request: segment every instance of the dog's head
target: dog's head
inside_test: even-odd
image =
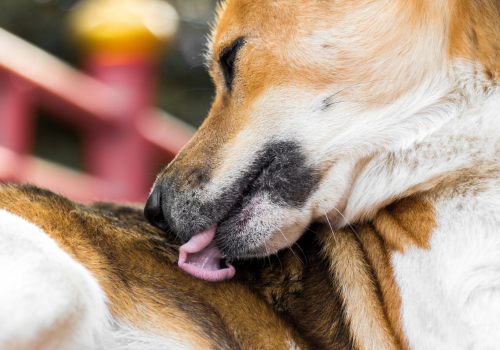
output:
[[[158,177],[146,208],[146,216],[157,227],[169,227],[186,242],[202,232],[208,232],[207,237],[193,252],[211,242],[212,236],[221,256],[230,259],[271,254],[294,243],[312,221],[329,219],[332,224],[346,205],[357,174],[369,158],[381,152],[413,142],[435,122],[420,112],[437,101],[442,95],[443,67],[446,59],[445,20],[442,16],[442,2],[424,1],[229,0],[220,10],[218,23],[212,34],[207,55],[207,65],[216,86],[216,94],[210,114],[192,140]]]

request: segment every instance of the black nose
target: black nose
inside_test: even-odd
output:
[[[144,210],[144,215],[145,217],[151,225],[164,231],[167,231],[168,226],[163,213],[161,202],[161,191],[159,187],[155,186],[146,203]]]

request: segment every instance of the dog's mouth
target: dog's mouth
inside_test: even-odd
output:
[[[229,261],[221,259],[222,255],[216,244],[214,239],[216,230],[216,225],[212,225],[209,229],[194,236],[185,244],[180,247],[179,252],[179,259],[178,266],[187,273],[200,279],[213,282],[231,279],[235,273],[235,268],[231,265]],[[223,264],[227,265],[224,267],[220,266]]]
[[[254,197],[255,193],[254,183],[261,177],[263,172],[268,166],[266,163],[250,180],[246,187],[238,197],[224,219],[202,232],[191,237],[189,241],[179,248],[179,259],[178,266],[187,273],[197,278],[213,282],[231,279],[235,274],[235,269],[227,259],[223,258],[223,254],[217,246],[215,236],[218,226],[223,225],[235,219],[243,226],[245,221],[249,218],[250,214],[243,211],[248,205],[249,200]]]
[[[271,144],[258,154],[254,163],[247,172],[241,174],[228,193],[215,200],[196,206],[191,206],[193,212],[209,212],[203,216],[203,221],[193,219],[185,209],[188,224],[190,218],[194,223],[205,222],[212,225],[207,229],[203,226],[193,237],[189,233],[189,229],[178,235],[189,237],[189,241],[180,248],[179,267],[192,276],[209,281],[220,281],[232,278],[235,274],[235,268],[227,261],[233,259],[243,259],[271,254],[281,247],[270,245],[270,252],[266,243],[280,230],[284,208],[301,208],[319,183],[319,178],[317,170],[307,165],[304,154],[296,143],[284,141]],[[158,195],[153,193],[151,202],[147,216],[152,217],[162,208]],[[208,210],[203,206],[210,206]],[[162,227],[158,222],[157,227]],[[187,227],[196,225],[184,225]]]

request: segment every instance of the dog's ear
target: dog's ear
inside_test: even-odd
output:
[[[434,207],[420,197],[411,197],[398,201],[379,211],[373,222],[374,227],[390,249],[403,253],[408,247],[413,246],[424,249],[430,249],[429,242],[432,232],[437,226],[435,219],[435,214]]]

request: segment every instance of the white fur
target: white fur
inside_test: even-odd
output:
[[[59,350],[159,350],[196,349],[196,345],[191,345],[189,340],[173,334],[154,335],[112,318],[109,313],[106,296],[91,273],[58,246],[56,242],[37,226],[0,208],[0,350],[31,350],[36,349]]]
[[[300,350],[300,349],[297,345],[293,340],[291,336],[290,338],[287,342],[287,346],[288,345],[290,350]]]
[[[106,326],[108,315],[105,296],[95,279],[87,270],[77,263],[38,227],[4,210],[0,210],[0,280],[2,281],[0,289],[0,349],[32,349],[34,343],[47,338],[43,349],[95,349],[102,343],[101,330]]]
[[[108,332],[105,346],[98,350],[183,350],[199,350],[199,345],[193,344],[191,340],[176,334],[168,333],[164,333],[161,337],[144,331],[122,322],[114,324],[113,328]]]
[[[472,75],[476,67],[472,65],[457,64],[455,69],[456,75],[447,78],[444,82],[452,92],[441,96],[439,100],[429,106],[423,103],[418,111],[418,115],[431,122],[432,128],[419,128],[417,124],[412,129],[421,131],[419,136],[407,136],[391,146],[386,152],[380,152],[371,158],[367,165],[357,174],[350,191],[344,213],[347,220],[352,222],[369,219],[382,207],[395,199],[415,193],[432,189],[436,184],[462,170],[470,168],[481,161],[494,160],[500,123],[499,113],[500,103],[500,92],[497,88],[489,87],[485,82],[472,86],[462,81],[469,79],[473,82],[482,78],[480,74]],[[395,129],[391,133],[398,134]]]
[[[431,235],[430,250],[412,248],[403,254],[394,252],[392,260],[402,299],[402,314],[403,328],[412,349],[500,349],[500,166],[498,162],[500,151],[500,92],[495,88],[484,89],[484,85],[462,85],[462,81],[455,81],[461,88],[461,99],[445,108],[435,109],[445,116],[442,123],[421,139],[395,149],[390,153],[382,153],[372,158],[359,173],[352,186],[344,212],[349,222],[372,218],[378,209],[396,199],[416,192],[429,191],[429,199],[436,209],[438,229]],[[459,65],[459,76],[469,78],[464,68]],[[448,183],[448,189],[436,192],[436,186]]]
[[[412,349],[500,349],[500,193],[495,191],[477,196],[435,202],[439,227],[433,234],[430,242],[431,250],[412,248],[403,254],[395,253],[392,260],[402,299],[402,318],[404,330]]]

